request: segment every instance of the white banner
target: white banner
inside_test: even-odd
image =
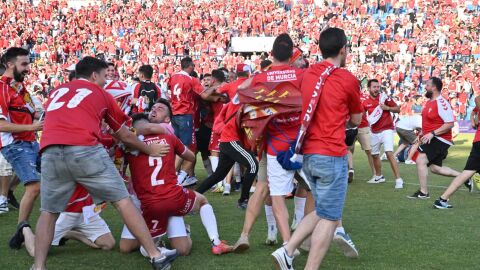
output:
[[[232,40],[231,47],[233,52],[271,52],[275,37],[233,37]]]

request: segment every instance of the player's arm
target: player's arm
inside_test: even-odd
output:
[[[141,125],[139,125],[135,127],[137,135],[144,135],[163,134],[167,134],[168,132],[162,125],[153,123],[144,123]]]
[[[399,113],[400,111],[400,106],[398,106],[395,102],[391,101],[392,102],[388,102],[388,104],[380,104],[380,105],[383,111],[384,110],[389,111],[393,113]]]
[[[454,122],[449,122],[445,123],[440,127],[433,131],[434,133],[431,134],[436,136],[441,135],[451,130],[454,126]]]
[[[350,114],[350,121],[349,119],[348,126],[351,127],[358,127],[360,125],[362,118],[362,113],[357,113],[353,114]]]
[[[132,105],[136,105],[137,102],[139,97],[139,91],[141,86],[140,83],[136,83],[138,84],[134,85],[133,92],[133,98],[131,100],[130,104]]]
[[[4,119],[0,119],[0,132],[4,132],[15,133],[31,131],[39,131],[43,129],[43,121],[38,121],[31,124],[26,124],[28,125],[10,123]]]
[[[165,156],[169,152],[170,148],[167,144],[156,144],[148,145],[138,139],[135,133],[131,132],[125,125],[122,125],[119,130],[111,135],[124,143],[124,145],[130,148],[136,149],[147,155],[152,156]]]

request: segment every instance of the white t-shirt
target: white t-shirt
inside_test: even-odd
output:
[[[421,129],[422,125],[422,119],[421,115],[415,114],[416,115],[408,116],[401,116],[399,121],[396,123],[396,127],[399,128],[406,130],[408,130]]]

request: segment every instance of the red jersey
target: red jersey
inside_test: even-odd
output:
[[[362,119],[360,125],[359,124],[358,128],[362,128],[369,127],[369,123],[367,119],[367,114],[365,113],[362,114]],[[360,97],[360,99],[362,103],[362,105],[364,101],[369,98],[369,95],[366,93],[362,93]]]
[[[357,114],[363,112],[360,99],[360,85],[358,80],[355,76],[345,69],[335,69],[325,81],[319,102],[314,113],[304,139],[302,148],[303,154],[316,154],[341,157],[347,155],[347,147],[345,143],[345,128],[347,117],[351,114]],[[301,88],[303,105],[302,112],[302,119],[306,112],[308,106],[312,97],[313,92],[321,74],[326,68],[333,65],[326,61],[313,65],[305,72],[303,79]]]
[[[78,184],[77,184],[76,188],[74,192],[68,202],[67,207],[64,211],[65,212],[78,213],[82,213],[82,211],[83,207],[88,206],[94,204],[94,203],[92,198],[86,189],[82,186]]]
[[[288,149],[291,141],[295,140],[300,128],[301,122],[300,120],[301,112],[293,113],[280,115],[271,120],[266,129],[268,134],[266,137],[270,141],[266,145],[266,152],[271,155],[276,155],[278,151],[284,151]],[[300,89],[303,76],[304,70],[287,65],[283,65],[279,66],[272,66],[268,71],[255,75],[252,80],[251,85],[254,86],[259,83],[270,82],[288,82],[293,85],[293,88]],[[282,91],[282,89],[271,90],[274,91]]]
[[[227,94],[229,98],[229,99],[233,99],[235,96],[237,92],[238,86],[248,79],[249,78],[243,77],[239,77],[238,79],[232,82],[222,85],[217,91],[218,93],[223,94]]]
[[[170,146],[170,152],[166,155],[162,157],[152,157],[141,153],[137,155],[127,154],[126,157],[129,164],[133,186],[135,192],[142,203],[142,207],[146,205],[178,196],[177,191],[182,192],[182,189],[177,189],[177,177],[175,167],[175,161],[176,155],[182,155],[187,149],[175,135],[171,134],[163,134],[159,135],[149,135],[144,137],[143,140],[146,144],[166,144]]]
[[[223,118],[215,119],[215,121],[227,121],[227,122],[222,130],[219,141],[224,142],[239,141],[240,137],[238,133],[238,128],[236,116],[234,116],[241,106],[239,103],[237,92],[238,86],[248,79],[242,77],[231,83],[224,85],[219,92],[226,93],[228,94],[231,101],[223,107],[224,113]]]
[[[394,130],[394,125],[392,117],[389,111],[384,110],[380,118],[376,123],[371,126],[372,133],[379,133],[385,130]],[[362,102],[363,107],[365,112],[368,112],[370,115],[380,103],[380,94],[375,98],[370,96]],[[392,107],[396,107],[397,105],[389,96],[384,103],[387,106]]]
[[[32,124],[35,111],[33,102],[30,95],[22,83],[15,82],[13,79],[5,76],[0,78],[0,119],[5,120],[10,123],[26,125]],[[14,133],[4,132],[0,132],[0,148],[10,144],[15,140],[24,141],[35,141],[36,139],[34,131],[27,131],[25,132]]]
[[[168,83],[168,87],[171,99],[172,110],[174,115],[194,114],[195,100],[195,95],[199,95],[204,91],[203,87],[198,79],[190,76],[189,74],[184,71],[180,71],[180,72],[173,74]]]
[[[422,133],[427,134],[437,129],[446,123],[450,123],[454,122],[454,117],[452,109],[448,101],[440,95],[437,99],[427,101],[424,106],[422,112]],[[435,136],[440,140],[452,146],[452,133],[450,129],[449,131],[443,134]]]
[[[40,149],[42,150],[50,145],[64,145],[93,146],[99,144],[102,137],[101,132],[101,121],[103,118],[114,132],[118,131],[130,118],[124,114],[115,101],[112,96],[99,86],[86,80],[80,79],[62,85],[52,91],[46,106],[46,114]]]

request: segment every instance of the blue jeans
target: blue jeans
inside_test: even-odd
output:
[[[176,135],[184,145],[188,147],[192,144],[192,138],[194,130],[193,125],[193,115],[189,114],[184,114],[186,115],[174,115],[171,120],[171,123],[174,129]]]
[[[340,220],[342,216],[348,183],[347,182],[348,171],[347,156],[337,157],[321,155],[304,155],[303,170],[309,182],[315,201],[316,214],[321,218],[333,221]]]
[[[22,184],[26,185],[32,182],[40,182],[40,167],[39,146],[37,142],[18,141],[14,141],[14,142],[2,148],[1,152],[5,158],[11,165],[14,171],[19,178]]]

